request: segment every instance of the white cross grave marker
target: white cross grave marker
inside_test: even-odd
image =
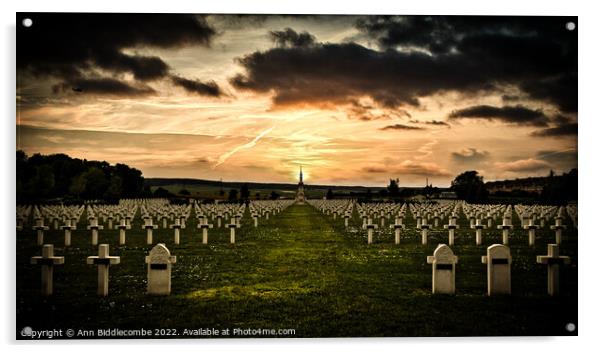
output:
[[[110,265],[115,265],[120,263],[120,257],[116,256],[109,256],[109,244],[100,244],[98,251],[98,256],[91,256],[87,257],[87,264],[93,265],[97,265],[98,279],[98,288],[97,292],[99,296],[108,296],[109,280],[109,269]]]
[[[536,258],[537,263],[547,265],[548,273],[548,294],[551,296],[555,296],[559,294],[559,265],[563,264],[567,265],[570,264],[570,257],[566,256],[560,256],[559,253],[560,248],[559,248],[558,244],[548,244],[548,255],[538,256]]]
[[[60,265],[64,264],[64,257],[54,256],[54,248],[52,244],[44,244],[42,250],[42,256],[35,256],[31,258],[31,264],[37,264],[41,265],[41,292],[43,296],[48,296],[53,294],[53,269],[54,265]]]

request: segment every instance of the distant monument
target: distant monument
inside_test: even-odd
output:
[[[296,202],[301,204],[305,203],[305,197],[304,190],[303,177],[302,168],[300,165],[300,171],[299,178],[298,189],[296,198]]]

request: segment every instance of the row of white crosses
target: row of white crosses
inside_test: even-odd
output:
[[[37,206],[33,206],[33,218],[34,224],[31,228],[36,231],[37,245],[41,246],[44,242],[44,233],[50,229],[50,227],[46,225],[45,220],[47,219],[54,223],[54,229],[59,229],[58,222],[59,220],[63,220],[69,229],[65,236],[66,243],[70,244],[70,231],[72,223],[74,229],[83,211],[83,206],[72,206],[68,207],[60,206]],[[17,226],[18,232],[24,228]],[[61,228],[65,229],[63,225]]]
[[[241,221],[246,212],[246,205],[232,204],[219,204],[205,205],[195,204],[195,212],[199,221],[197,227],[202,230],[202,240],[203,244],[207,244],[208,240],[208,229],[213,228],[214,224],[207,221],[210,217],[214,223],[217,222],[217,228],[222,227],[222,218],[224,221],[224,227],[230,229],[230,243],[233,244],[236,242],[236,229],[241,228]],[[287,207],[291,205],[293,201],[287,201],[283,200],[273,201],[264,200],[260,201],[251,201],[249,204],[249,211],[253,221],[254,227],[257,227],[259,219],[263,216],[267,221],[271,215],[275,215],[281,212]],[[231,220],[227,223],[228,218]]]
[[[487,265],[487,293],[489,296],[502,294],[511,294],[511,267],[512,259],[509,246],[499,244],[495,244],[487,247],[487,254],[481,258],[482,263]],[[458,260],[449,246],[445,244],[439,244],[432,256],[427,256],[427,263],[432,265],[432,293],[437,294],[454,294],[456,290],[455,281],[455,271]],[[548,255],[536,256],[536,262],[547,266],[548,273],[547,278],[547,291],[550,296],[555,296],[559,294],[559,288],[560,284],[559,275],[559,266],[562,264],[570,264],[570,258],[566,256],[560,256],[559,251],[559,246],[556,244],[548,244]]]
[[[473,205],[461,202],[454,205],[449,218],[449,223],[443,227],[449,231],[449,245],[454,245],[455,230],[459,228],[457,221],[459,214],[464,213],[470,224],[470,228],[475,230],[475,241],[476,245],[482,245],[482,230],[488,228],[493,228],[493,224],[502,214],[502,225],[497,225],[497,229],[502,230],[502,241],[503,245],[508,245],[509,241],[509,231],[513,229],[512,220],[513,209],[512,206],[497,205]],[[561,243],[562,230],[566,228],[562,223],[564,211],[563,207],[536,205],[538,206],[516,206],[519,217],[523,218],[521,228],[528,230],[528,243],[532,246],[535,242],[535,230],[540,228],[540,225],[536,225],[534,217],[520,216],[526,214],[533,215],[535,210],[540,215],[540,219],[549,220],[556,211],[555,223],[549,227],[555,231],[557,244]],[[417,228],[422,231],[422,244],[426,245],[428,231],[434,226],[427,223],[428,213],[424,213],[426,209],[436,207],[438,205],[429,205],[425,206],[417,205],[410,205],[410,209],[414,217],[417,221]],[[439,214],[446,215],[450,207],[442,206],[448,210],[440,209]],[[482,222],[483,218],[487,220],[487,226]],[[544,224],[543,221],[539,224]]]
[[[258,227],[259,220],[264,217],[266,221],[269,220],[270,214],[273,216],[281,212],[290,206],[294,204],[295,200],[257,200],[249,202],[249,209],[251,216],[253,220],[254,227]]]
[[[208,244],[208,230],[213,228],[214,224],[209,222],[209,218],[217,222],[216,227],[221,229],[222,225],[222,220],[224,220],[224,227],[229,228],[230,230],[230,243],[233,244],[236,242],[236,229],[241,227],[240,222],[244,214],[246,205],[230,204],[206,205],[200,205],[195,203],[194,207],[196,216],[198,220],[197,228],[201,229],[202,235],[202,244]],[[229,224],[225,223],[229,217],[230,222]]]
[[[27,224],[27,223],[33,208],[31,205],[17,205],[16,210],[16,227],[17,231],[22,231]]]
[[[145,259],[147,266],[147,293],[154,295],[169,295],[171,292],[171,267],[176,261],[176,257],[171,255],[165,244],[157,244]],[[31,258],[31,264],[36,264],[41,266],[41,294],[44,296],[49,296],[53,294],[53,280],[54,266],[64,264],[65,260],[63,256],[56,256],[54,253],[54,248],[52,244],[44,244],[42,250],[42,256],[35,256]],[[97,266],[97,294],[100,296],[108,296],[109,292],[109,270],[110,266],[120,264],[120,256],[109,256],[109,244],[100,244],[98,248],[98,256],[88,256],[85,263]]]
[[[328,216],[332,216],[334,221],[337,221],[337,219],[342,219],[346,228],[349,227],[349,219],[352,218],[353,213],[356,201],[352,199],[346,200],[306,200],[308,204],[309,204],[324,214]]]

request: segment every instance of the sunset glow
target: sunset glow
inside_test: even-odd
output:
[[[237,181],[296,182],[301,164],[307,183],[345,185],[386,185],[388,178],[399,178],[402,185],[419,186],[428,178],[434,185],[448,186],[452,177],[465,170],[477,170],[489,180],[548,174],[551,169],[561,173],[577,166],[576,108],[554,100],[530,85],[555,78],[567,69],[553,68],[523,80],[523,73],[510,72],[508,78],[489,72],[481,74],[492,76],[486,81],[463,81],[463,77],[442,70],[462,70],[453,64],[460,54],[444,54],[408,41],[384,48],[383,32],[376,32],[364,18],[355,16],[253,17],[210,16],[196,19],[215,32],[207,34],[208,42],[182,39],[180,45],[162,45],[145,40],[117,45],[120,55],[130,58],[160,58],[170,73],[148,79],[129,68],[92,60],[77,78],[25,61],[18,74],[17,148],[29,153],[65,153],[73,157],[127,164],[143,171],[144,177],[174,177]],[[507,33],[515,42],[524,39],[527,30],[517,23],[516,27],[491,26],[493,33]],[[124,85],[114,92],[92,86],[91,77],[112,78]],[[427,66],[428,75],[441,75],[441,82],[426,75],[404,75],[405,69],[395,64]],[[409,30],[411,23],[397,19],[381,22],[382,27],[393,24]],[[325,67],[356,67],[354,71],[321,73]],[[576,31],[559,40],[560,46],[576,43]],[[539,59],[526,56],[518,59],[528,68]],[[542,34],[542,47],[547,50],[548,46],[548,34]],[[440,64],[444,55],[450,56],[452,64]],[[470,51],[462,42],[453,50]],[[555,24],[564,29],[564,18],[558,18]],[[361,61],[365,54],[366,60],[382,60],[382,64]],[[352,54],[342,57],[344,49]]]

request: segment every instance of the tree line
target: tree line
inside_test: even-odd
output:
[[[59,154],[43,155],[38,153],[28,156],[24,151],[18,150],[16,154],[16,190],[18,203],[36,202],[40,200],[59,199],[66,201],[96,200],[115,201],[121,198],[129,198],[144,197],[149,191],[144,189],[144,179],[140,170],[119,163],[111,166],[107,161],[90,161],[83,159],[72,158],[65,154]]]

